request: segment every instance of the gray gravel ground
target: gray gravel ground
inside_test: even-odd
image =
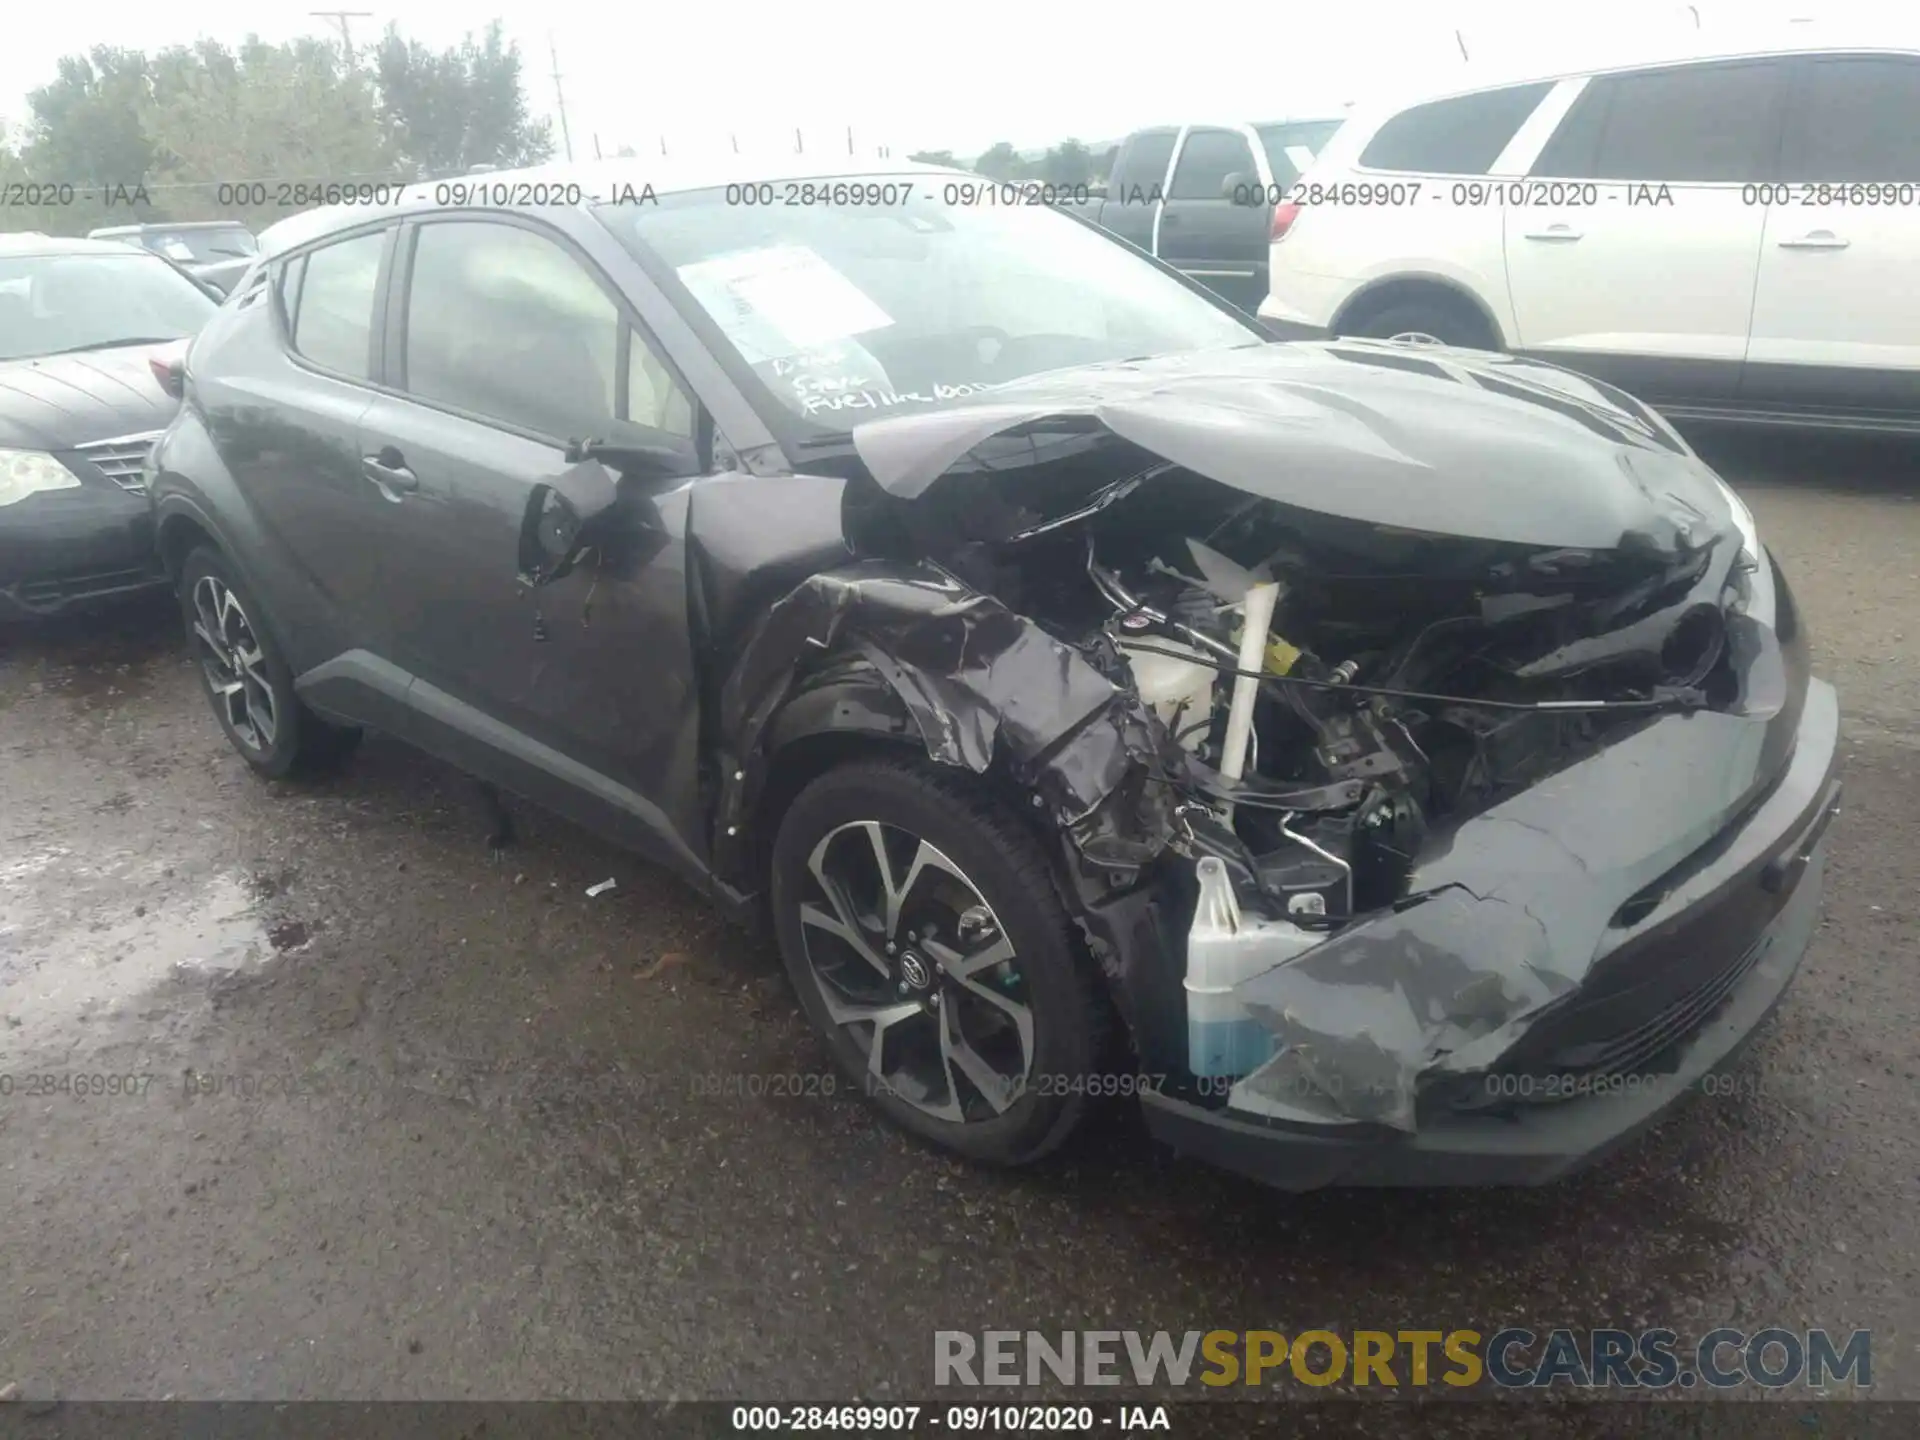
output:
[[[1477,1326],[1871,1327],[1878,1397],[1920,1398],[1920,1109],[1914,882],[1920,868],[1920,455],[1906,448],[1765,439],[1709,447],[1753,504],[1811,619],[1819,669],[1841,687],[1849,805],[1834,832],[1826,919],[1794,992],[1740,1068],[1739,1094],[1702,1101],[1610,1164],[1558,1187],[1531,1192],[1277,1195],[1156,1153],[1123,1116],[1105,1123],[1065,1162],[1026,1176],[985,1173],[939,1159],[882,1127],[855,1098],[817,1094],[824,1065],[767,948],[726,928],[674,882],[556,820],[521,808],[521,845],[496,864],[472,789],[446,769],[376,737],[344,776],[316,789],[258,783],[208,717],[168,613],[7,637],[0,667],[0,1067],[17,1081],[0,1106],[0,1380],[67,1397],[532,1397],[925,1398],[935,1328],[1336,1329]],[[143,1095],[23,1095],[26,1075],[151,1075]],[[751,1096],[698,1094],[703,1075],[800,1078]]]

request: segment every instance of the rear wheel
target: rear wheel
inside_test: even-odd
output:
[[[297,699],[287,665],[261,623],[259,606],[220,553],[205,545],[190,552],[181,569],[180,598],[189,641],[202,683],[217,720],[238,753],[258,773],[273,778],[317,773],[344,760],[358,742],[360,731],[331,725],[312,713]]]
[[[1364,315],[1351,325],[1343,328],[1345,333],[1415,345],[1442,345],[1485,350],[1497,349],[1498,345],[1483,319],[1472,313],[1465,302],[1452,303],[1436,299],[1421,298],[1392,304],[1377,312]]]
[[[1086,1110],[1092,1070],[1103,1050],[1105,1006],[1053,883],[1047,857],[1034,837],[983,794],[959,780],[889,761],[861,761],[833,770],[804,789],[785,814],[774,842],[771,894],[782,957],[804,1007],[838,1064],[891,1120],[917,1135],[972,1159],[1009,1166],[1035,1161],[1064,1143]]]

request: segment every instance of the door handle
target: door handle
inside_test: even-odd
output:
[[[1582,238],[1583,233],[1564,223],[1555,223],[1542,230],[1525,232],[1525,238],[1536,241],[1555,242],[1568,242],[1577,241]]]
[[[398,494],[416,491],[419,486],[418,477],[404,464],[404,457],[394,448],[386,447],[376,455],[364,456],[362,462],[363,476],[389,494],[389,498],[397,498]]]
[[[1819,229],[1798,237],[1778,241],[1779,248],[1802,249],[1844,249],[1850,245],[1850,241],[1835,235],[1831,230]]]

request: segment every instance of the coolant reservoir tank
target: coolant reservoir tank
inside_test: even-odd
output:
[[[1275,1037],[1235,1000],[1232,991],[1244,981],[1288,961],[1318,943],[1320,936],[1285,921],[1246,916],[1242,911],[1223,861],[1209,855],[1197,862],[1198,902],[1187,940],[1186,994],[1189,1038],[1189,1068],[1198,1077],[1237,1077],[1247,1074],[1271,1058],[1276,1048]]]
[[[1133,649],[1122,642],[1119,647],[1126,655],[1141,699],[1187,748],[1192,749],[1204,742],[1218,672],[1197,649],[1174,642],[1155,639],[1156,650]],[[1158,650],[1178,650],[1195,658],[1185,659],[1163,654]]]

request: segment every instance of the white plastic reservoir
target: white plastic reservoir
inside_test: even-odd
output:
[[[1247,1074],[1271,1058],[1278,1046],[1274,1035],[1233,998],[1232,990],[1244,981],[1289,960],[1318,943],[1322,937],[1285,921],[1245,918],[1222,860],[1209,855],[1197,863],[1198,905],[1188,936],[1185,980],[1189,1041],[1189,1067],[1196,1076],[1235,1077]]]

